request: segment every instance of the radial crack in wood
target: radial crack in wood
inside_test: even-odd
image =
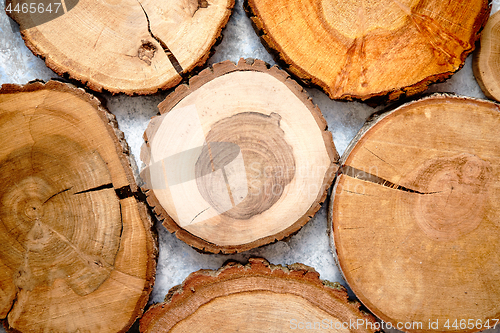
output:
[[[480,46],[474,54],[473,65],[473,69],[474,75],[483,92],[489,98],[500,102],[500,61],[499,57],[500,51],[500,16],[499,12],[497,12],[491,16],[482,32],[480,42]]]
[[[492,327],[495,319],[500,319],[500,309],[498,301],[500,294],[500,256],[497,249],[500,245],[500,140],[498,136],[500,121],[500,106],[491,102],[444,95],[436,95],[406,104],[369,121],[352,142],[341,159],[342,170],[349,170],[339,174],[332,195],[329,215],[332,231],[333,251],[348,284],[362,303],[383,321],[394,325],[410,321],[423,324],[404,329],[410,332],[432,332],[449,331],[470,332],[482,330],[480,326],[453,328],[454,320],[462,318],[475,318],[474,323],[490,321]],[[429,321],[440,325],[430,327]]]
[[[331,134],[326,128],[326,122],[318,108],[314,106],[300,86],[275,67],[268,69],[262,61],[246,62],[242,59],[237,65],[228,61],[214,65],[213,69],[207,69],[191,79],[189,85],[181,85],[159,105],[161,116],[152,119],[144,135],[146,141],[140,156],[146,166],[140,174],[146,182],[148,201],[167,229],[192,246],[205,251],[230,253],[243,251],[282,239],[298,231],[315,213],[324,199],[338,167],[336,163],[338,156],[334,147]]]
[[[430,83],[446,79],[463,66],[466,57],[474,48],[474,44],[489,15],[490,7],[488,0],[446,2],[435,0],[378,0],[374,1],[324,0],[290,1],[286,0],[246,0],[245,6],[262,41],[286,64],[289,71],[305,82],[320,86],[332,99],[365,100],[375,97],[383,97],[391,101],[405,94],[411,95],[424,91]]]
[[[153,306],[146,312],[140,323],[140,332],[286,332],[301,328],[345,332],[367,333],[376,331],[377,324],[375,318],[359,309],[360,303],[349,301],[344,287],[339,284],[320,280],[319,275],[313,268],[300,264],[289,265],[285,267],[272,265],[262,258],[253,258],[244,266],[235,262],[229,262],[217,271],[203,270],[193,273],[179,286],[172,288],[164,302]]]
[[[139,3],[146,17],[148,25],[148,30],[150,34],[160,45],[167,56],[172,65],[175,69],[179,75],[182,75],[183,71],[182,67],[177,59],[172,53],[168,47],[161,39],[154,35],[152,31],[151,30],[151,26],[148,15],[147,14],[141,2],[138,0]],[[147,56],[145,57],[149,60],[144,60],[150,65],[151,63],[151,59]],[[145,43],[148,44],[148,49],[151,49],[153,45],[151,43],[147,42]],[[140,52],[144,52],[142,51],[146,49],[144,42],[143,43],[143,47],[142,45],[143,50],[138,51]]]
[[[411,189],[404,186],[398,185],[391,182],[375,175],[366,172],[366,171],[358,169],[348,166],[344,166],[339,169],[341,175],[342,174],[351,177],[359,179],[365,181],[370,182],[394,189],[399,190],[405,191],[411,193],[415,193],[424,195],[429,194],[434,194],[440,192],[430,192],[426,193]]]
[[[123,187],[138,192],[127,155],[128,148],[112,114],[108,113],[95,98],[78,89],[62,83],[52,81],[46,84],[34,83],[25,86],[3,85],[0,94],[0,206],[0,317],[8,329],[23,332],[111,332],[126,331],[142,313],[152,287],[155,270],[156,245],[151,231],[152,225],[144,204],[132,196],[125,198],[116,195]]]
[[[235,0],[213,0],[200,2],[196,0],[170,0],[161,2],[150,0],[106,0],[97,2],[88,0],[67,1],[70,5],[68,10],[54,18],[47,19],[47,15],[38,11],[31,13],[16,12],[12,10],[6,13],[19,24],[23,39],[33,53],[45,59],[47,66],[60,75],[68,74],[70,78],[76,79],[96,91],[107,90],[113,93],[140,94],[149,94],[161,89],[171,88],[182,80],[181,76],[204,64],[208,58],[212,47],[221,36],[221,31],[229,18]],[[18,0],[7,0],[5,5],[14,8]]]

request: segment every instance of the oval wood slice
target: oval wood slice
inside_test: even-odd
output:
[[[154,281],[156,248],[151,229],[151,222],[144,204],[133,195],[138,191],[128,159],[128,147],[116,125],[115,117],[104,109],[96,99],[83,91],[62,83],[51,81],[46,84],[34,83],[25,86],[3,85],[0,91],[0,176],[0,268],[0,318],[8,320],[6,327],[23,332],[109,332],[126,331],[142,313]]]
[[[365,306],[381,319],[392,324],[411,322],[423,323],[422,327],[405,327],[405,331],[477,331],[488,328],[480,325],[487,323],[492,327],[500,317],[500,254],[498,250],[500,243],[500,138],[497,133],[500,122],[500,105],[485,101],[442,95],[436,95],[400,107],[367,124],[350,146],[341,160],[342,167],[334,189],[330,215],[333,226],[333,239],[339,263],[349,285]],[[429,322],[439,321],[439,327],[429,327]],[[460,320],[465,320],[468,326],[460,325]],[[473,319],[474,325],[469,324],[468,319]]]
[[[72,78],[80,81],[95,91],[107,90],[114,93],[139,94],[149,94],[161,89],[171,88],[180,82],[184,74],[205,63],[212,47],[221,34],[221,30],[228,21],[235,0],[168,0],[164,1],[142,0],[68,0],[60,2],[64,5],[59,10],[65,14],[52,19],[48,12],[41,13],[37,10],[33,14],[11,11],[7,12],[20,26],[22,37],[33,53],[45,59],[47,66],[60,75],[67,73]],[[15,8],[15,4],[24,2],[24,0],[7,0],[6,5]]]
[[[395,0],[357,1],[315,0],[299,1],[277,0],[247,0],[247,9],[264,43],[289,65],[289,71],[305,81],[321,86],[332,99],[368,99],[372,97],[388,95],[389,101],[404,94],[411,95],[425,90],[429,84],[449,77],[462,66],[467,55],[472,51],[479,32],[489,16],[490,8],[487,0],[471,0],[448,2],[436,0]]]
[[[336,162],[338,157],[321,111],[313,104],[299,85],[275,67],[268,69],[262,60],[248,63],[242,59],[237,66],[229,61],[214,65],[213,69],[207,69],[191,79],[189,85],[181,85],[158,106],[162,115],[153,119],[145,133],[146,140],[141,157],[147,167],[142,171],[142,178],[146,180],[148,201],[167,229],[192,246],[205,251],[230,253],[243,251],[281,239],[299,230],[317,211],[324,200],[337,168]]]
[[[480,45],[474,54],[473,65],[473,70],[475,77],[483,92],[489,98],[500,102],[500,70],[499,57],[498,55],[500,51],[500,13],[497,12],[490,17],[481,34]]]
[[[244,266],[235,262],[229,262],[217,271],[203,270],[193,273],[179,286],[172,288],[164,303],[154,305],[145,313],[140,324],[140,332],[285,332],[297,329],[310,329],[352,332],[376,332],[375,319],[370,315],[359,310],[360,303],[348,301],[347,292],[341,284],[319,280],[319,274],[310,267],[300,264],[291,265],[286,267],[271,265],[265,260],[260,258],[253,258]],[[345,327],[350,323],[359,323],[350,329]]]

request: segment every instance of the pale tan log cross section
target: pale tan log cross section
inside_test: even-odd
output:
[[[424,91],[430,83],[446,79],[463,66],[465,59],[473,50],[480,31],[489,16],[490,8],[488,0],[469,0],[453,1],[429,0],[316,0],[290,1],[286,0],[247,0],[246,7],[262,40],[286,64],[289,71],[305,82],[320,86],[333,99],[367,99],[380,96],[392,100],[404,95],[411,95]]]
[[[45,59],[46,65],[57,73],[80,81],[95,91],[107,90],[114,93],[139,94],[149,94],[161,89],[171,88],[180,82],[183,75],[204,64],[208,58],[212,47],[221,36],[221,31],[229,18],[235,0],[168,0],[164,1],[144,0],[65,0],[60,14],[44,12],[25,13],[12,11],[8,13],[20,26],[22,36],[27,46],[35,54]],[[7,0],[7,5],[15,2]]]
[[[346,289],[342,285],[319,279],[319,274],[310,267],[300,264],[282,266],[269,264],[265,259],[253,258],[245,265],[234,262],[228,262],[217,271],[205,270],[192,273],[182,284],[171,289],[164,302],[154,305],[145,313],[140,323],[140,332],[145,333],[169,332],[174,333],[209,332],[291,332],[298,331],[354,333],[372,333],[377,331],[375,317],[360,310],[360,303],[348,300]]]
[[[493,327],[500,319],[500,209],[500,106],[491,102],[447,95],[435,95],[406,104],[367,123],[346,151],[341,160],[342,166],[333,191],[330,215],[335,252],[346,280],[360,301],[377,317],[395,326],[399,323],[414,322],[402,330],[410,332],[474,332]],[[438,322],[440,327],[429,325]]]
[[[140,317],[149,297],[155,274],[157,249],[151,228],[152,224],[144,203],[137,198],[138,189],[130,165],[127,145],[113,115],[105,110],[97,99],[84,91],[59,82],[52,81],[45,84],[37,82],[25,86],[3,85],[0,91],[0,247],[0,318],[7,327],[19,332],[125,332]]]
[[[481,35],[480,46],[474,54],[473,69],[474,75],[483,92],[489,98],[500,102],[500,72],[498,59],[498,55],[500,52],[500,12],[496,12],[489,19]]]
[[[243,251],[279,240],[296,232],[316,213],[324,199],[338,167],[336,163],[338,157],[324,119],[319,109],[314,105],[300,86],[277,67],[268,68],[262,61],[242,61],[237,64],[227,61],[204,70],[190,80],[188,85],[181,85],[158,106],[162,115],[152,119],[144,135],[146,141],[140,156],[146,166],[141,174],[146,183],[148,201],[167,229],[189,244],[204,251],[230,253]]]

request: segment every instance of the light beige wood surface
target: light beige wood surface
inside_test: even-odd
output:
[[[481,34],[480,45],[474,54],[473,63],[473,69],[474,75],[483,92],[489,98],[500,102],[500,56],[500,15],[498,11],[490,17]]]
[[[247,63],[241,60],[237,66],[230,62],[220,63],[192,78],[189,85],[180,86],[159,107],[162,115],[153,119],[145,133],[146,142],[141,158],[147,166],[141,174],[147,182],[148,201],[169,231],[196,248],[211,252],[239,252],[286,237],[300,229],[317,212],[335,175],[337,155],[330,132],[326,130],[326,123],[318,108],[312,104],[300,86],[288,78],[287,74],[275,68],[268,69],[263,62]]]
[[[196,0],[166,1],[138,0],[80,0],[75,7],[55,19],[42,24],[34,25],[42,14],[37,12],[31,15],[13,12],[8,14],[19,23],[23,38],[33,53],[45,59],[47,66],[60,75],[66,74],[97,91],[104,89],[114,93],[139,94],[149,94],[161,89],[171,88],[181,81],[181,76],[204,64],[209,55],[211,49],[229,18],[235,0],[216,0],[200,1]]]
[[[48,84],[34,83],[25,86],[3,85],[0,94],[0,179],[2,186],[0,193],[0,319],[6,319],[6,327],[25,332],[111,332],[126,331],[142,313],[154,281],[156,248],[151,229],[152,225],[144,204],[136,199],[137,188],[128,159],[128,148],[113,116],[102,107],[97,99],[79,89],[52,80]]]
[[[263,42],[276,52],[277,56],[287,64],[289,71],[306,82],[320,86],[332,99],[366,99],[378,96],[387,96],[391,100],[405,94],[410,95],[424,91],[429,84],[447,78],[461,67],[466,57],[473,49],[480,30],[488,18],[490,9],[487,0],[476,1],[472,0],[447,2],[428,0],[378,0],[374,1],[324,0],[291,1],[285,0],[247,0],[247,8]]]
[[[140,332],[291,332],[308,327],[307,332],[374,332],[376,329],[368,329],[376,322],[372,316],[360,311],[358,302],[348,302],[345,288],[339,284],[320,280],[319,275],[312,268],[299,264],[284,267],[271,265],[263,259],[253,257],[246,266],[232,262],[228,263],[217,271],[202,270],[191,274],[181,286],[174,287],[167,296],[165,302],[154,305],[145,314],[140,323]],[[353,326],[348,323],[359,323]]]
[[[330,215],[333,227],[333,237],[337,258],[346,280],[359,299],[379,318],[395,325],[399,322],[423,322],[422,330],[412,329],[406,331],[442,331],[455,330],[463,332],[480,331],[478,320],[493,325],[492,319],[499,319],[500,245],[500,168],[499,105],[490,102],[443,95],[437,95],[404,105],[367,124],[350,146],[341,160],[342,167],[333,191]],[[463,320],[467,321],[467,327],[452,328],[453,322]],[[429,322],[439,321],[439,330],[433,330],[428,327]],[[469,319],[473,319],[474,325],[470,326]]]

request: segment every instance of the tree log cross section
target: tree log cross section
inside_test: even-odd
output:
[[[475,42],[479,37],[479,33],[489,16],[490,8],[488,0],[445,1],[433,0],[379,0],[373,1],[327,0],[290,1],[286,0],[246,0],[246,8],[262,41],[286,64],[289,71],[305,82],[320,86],[332,99],[365,100],[375,97],[382,97],[392,100],[404,95],[411,95],[424,91],[430,83],[446,79],[463,66],[466,57],[473,51]]]
[[[205,63],[209,56],[211,48],[221,36],[221,31],[229,18],[235,0],[168,0],[164,1],[142,0],[105,0],[101,1],[83,0],[66,0],[67,8],[60,8],[61,14],[54,17],[39,6],[34,12],[31,8],[27,13],[13,10],[16,5],[23,4],[30,5],[24,0],[6,0],[7,14],[20,25],[21,34],[28,48],[35,54],[45,59],[46,65],[60,75],[67,74],[72,78],[84,83],[91,89],[98,91],[104,89],[113,93],[140,94],[148,94],[175,86],[182,80],[182,76]]]
[[[284,267],[270,264],[262,258],[253,258],[245,265],[230,261],[217,271],[203,270],[191,274],[182,284],[171,289],[164,302],[152,306],[141,319],[140,333],[157,332],[287,332],[297,330],[337,332],[348,333],[373,333],[380,327],[373,316],[361,311],[359,302],[348,301],[346,289],[339,284],[320,280],[319,275],[313,268],[300,264],[295,264]]]
[[[46,84],[34,83],[25,86],[3,85],[0,94],[0,220],[0,316],[8,329],[23,332],[111,332],[126,331],[142,313],[152,287],[155,271],[156,246],[151,230],[152,225],[144,204],[136,198],[137,188],[128,157],[128,146],[123,140],[123,133],[118,130],[114,116],[105,110],[95,98],[78,89],[59,82],[52,81]]]
[[[445,95],[435,95],[402,106],[368,122],[349,146],[341,160],[342,167],[334,188],[329,216],[332,222],[334,251],[346,280],[361,302],[379,318],[394,325],[411,321],[422,325],[404,329],[410,332],[435,332],[448,331],[471,332],[486,329],[500,319],[500,255],[498,251],[500,244],[500,139],[497,132],[500,121],[500,106],[490,102]],[[439,322],[439,327],[430,327],[429,323]]]
[[[311,102],[299,86],[284,73],[276,68],[268,69],[262,61],[248,62],[241,60],[236,67],[232,62],[219,63],[192,78],[189,84],[180,86],[159,105],[162,116],[153,118],[145,133],[146,140],[141,157],[147,167],[141,173],[147,185],[148,200],[167,228],[189,244],[204,251],[229,253],[243,251],[281,239],[299,230],[318,210],[337,169],[337,156],[330,133],[326,129],[326,123],[319,110]]]
[[[500,37],[500,13],[496,12],[495,14],[491,15],[481,34],[480,46],[474,54],[473,65],[473,69],[474,75],[483,92],[489,98],[500,102],[500,92],[499,61],[500,45],[499,41]]]

